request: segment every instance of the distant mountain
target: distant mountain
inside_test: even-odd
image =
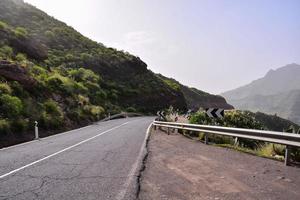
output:
[[[223,96],[227,99],[228,102],[238,109],[249,110],[256,112],[257,111],[263,112],[271,114],[276,114],[281,117],[286,118],[296,123],[300,124],[300,65],[296,64],[290,64],[283,67],[279,68],[275,70],[270,70],[264,77],[254,81],[247,85],[241,87],[221,94]]]

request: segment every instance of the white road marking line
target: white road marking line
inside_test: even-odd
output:
[[[100,121],[99,122],[95,122],[94,124],[89,125],[75,129],[60,133],[55,134],[48,136],[40,138],[37,140],[33,140],[26,142],[22,143],[7,147],[1,148],[0,147],[0,151],[6,150],[9,149],[16,147],[22,146],[27,144],[39,141],[43,141],[42,140],[54,137],[56,137],[72,132],[80,131],[80,130],[92,127],[96,125],[100,125],[97,123],[104,123]],[[109,122],[107,121],[106,121],[104,122]]]
[[[73,148],[89,141],[104,134],[121,127],[133,121],[129,121],[117,126],[100,133],[94,136],[84,140],[80,142],[68,147],[61,150],[57,152],[40,159],[31,163],[14,170],[0,176],[0,179],[4,178],[21,170],[29,167],[40,162],[50,158],[61,153]]]
[[[152,123],[148,126],[147,130],[143,143],[140,150],[137,158],[130,171],[127,179],[123,185],[122,189],[121,190],[116,197],[116,200],[123,200],[133,179],[135,176],[136,171],[139,165],[139,163],[141,160],[143,153],[145,149],[147,140],[149,136],[151,127],[153,123]]]

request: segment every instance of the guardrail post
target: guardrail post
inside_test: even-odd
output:
[[[167,130],[167,134],[170,135],[170,128],[168,126]]]
[[[155,126],[154,124],[154,130],[158,129],[157,128],[156,124]]]
[[[39,139],[38,127],[38,123],[36,120],[35,122],[35,139]]]
[[[208,144],[208,134],[206,132],[204,136],[205,142],[205,144]]]
[[[285,166],[289,166],[290,164],[290,155],[291,147],[287,145],[286,144],[285,155]]]

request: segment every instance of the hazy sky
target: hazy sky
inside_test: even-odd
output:
[[[290,63],[300,63],[300,0],[25,0],[58,19],[63,21],[75,28],[85,36],[109,46],[124,50],[138,56],[147,63],[149,68],[166,76],[174,78],[187,85],[196,87],[202,90],[216,94],[242,85],[261,77],[270,69],[275,69]]]

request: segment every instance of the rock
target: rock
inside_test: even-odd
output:
[[[281,180],[286,178],[282,176],[277,176],[277,180]]]
[[[274,158],[280,160],[284,160],[284,156],[276,155],[275,154]]]
[[[283,181],[290,182],[292,182],[292,180],[287,178]]]
[[[16,81],[22,85],[25,89],[30,90],[35,86],[37,85],[37,81],[31,77],[30,76],[26,68],[23,67],[5,60],[0,60],[0,76],[1,76],[8,80],[12,81]]]

